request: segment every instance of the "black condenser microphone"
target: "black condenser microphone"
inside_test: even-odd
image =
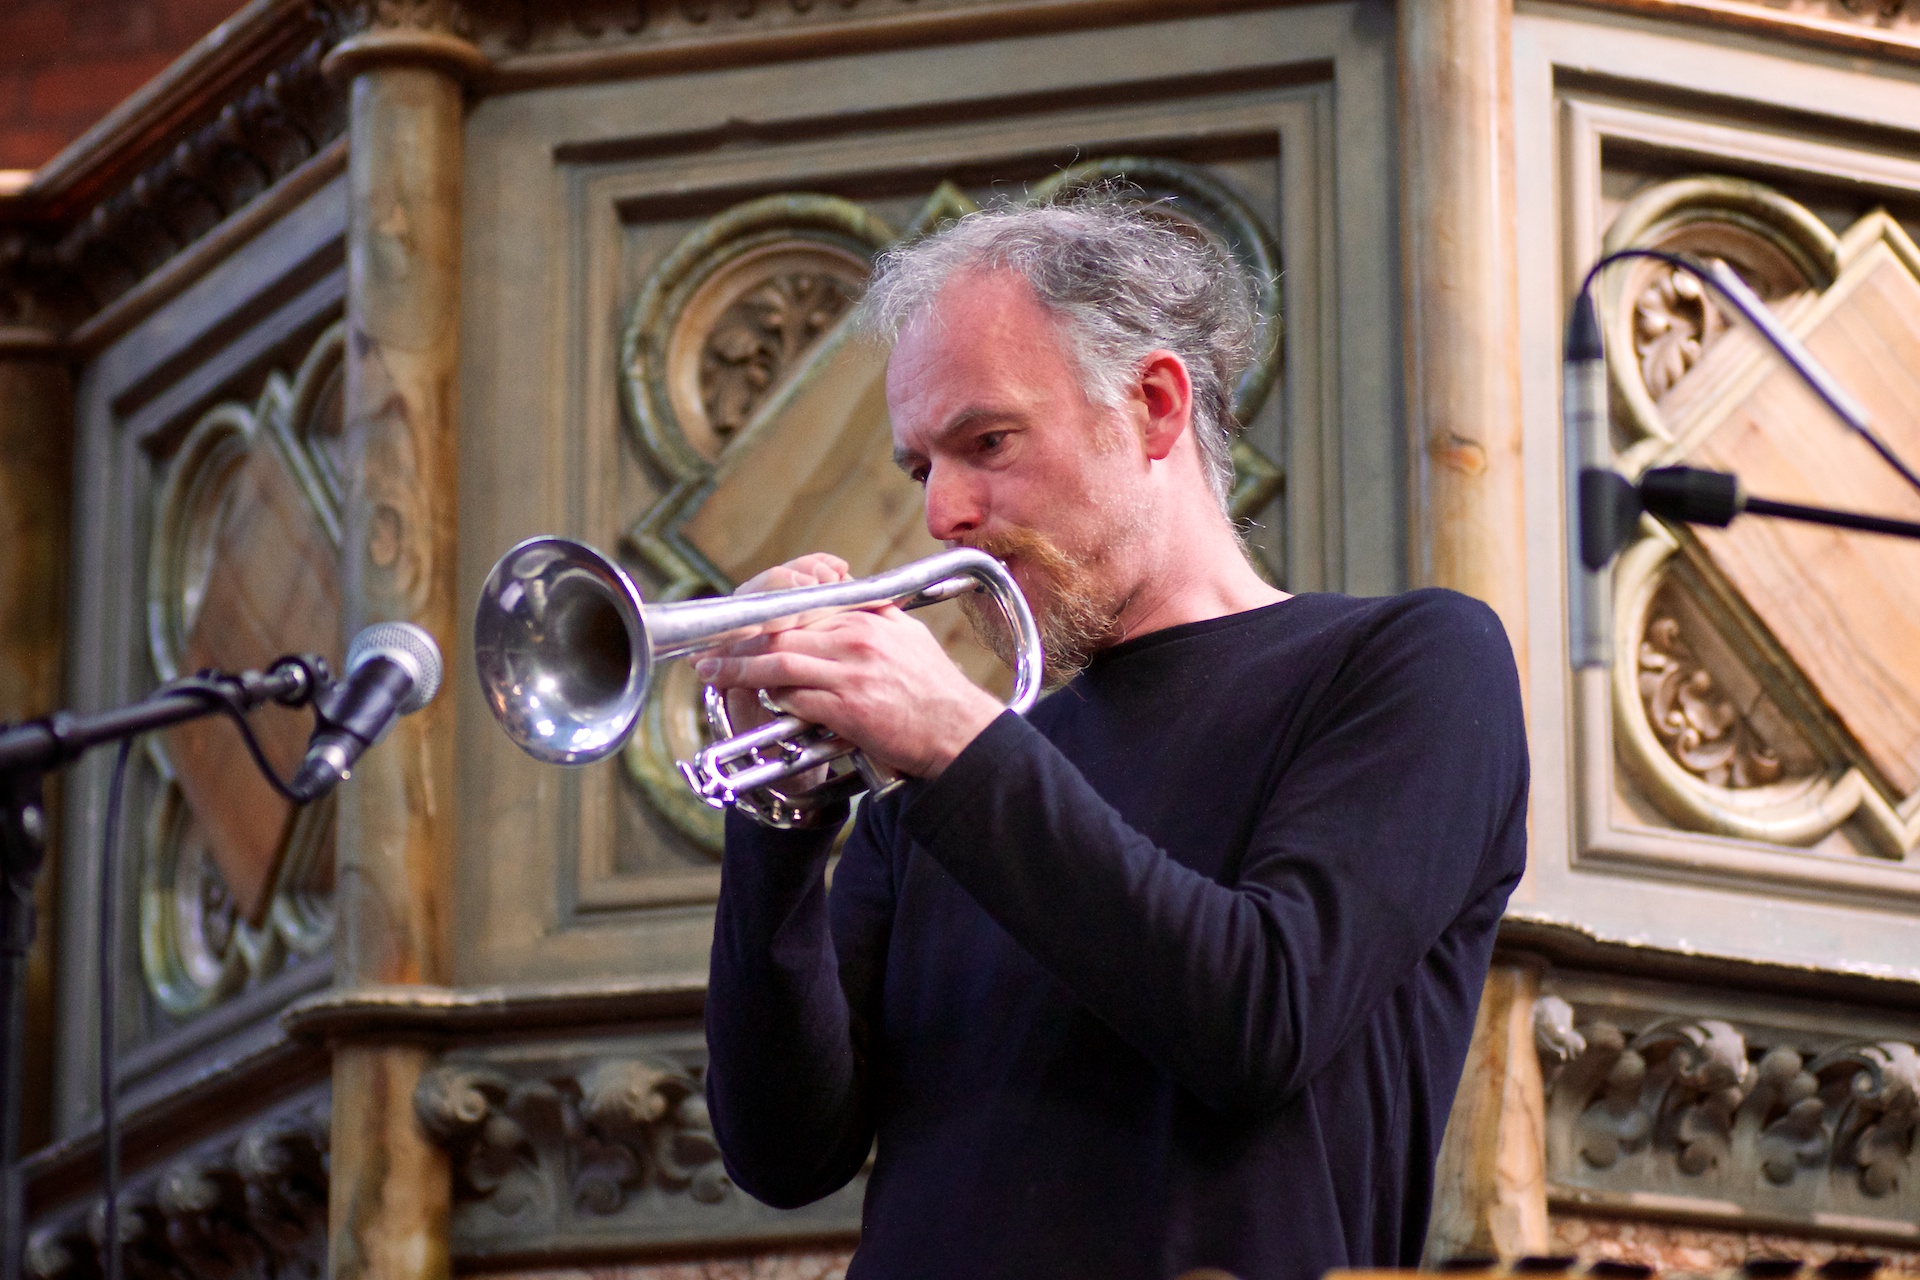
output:
[[[1640,513],[1633,487],[1613,470],[1609,429],[1605,353],[1596,311],[1590,294],[1584,291],[1575,298],[1568,326],[1563,361],[1563,449],[1566,489],[1570,661],[1575,668],[1609,665],[1612,654],[1611,581],[1605,567]]]
[[[288,788],[304,803],[316,799],[347,778],[361,753],[381,739],[397,718],[420,709],[435,696],[444,674],[441,654],[431,635],[419,626],[404,622],[384,622],[369,626],[355,636],[348,649],[344,677],[322,694],[315,704],[317,726],[307,754]]]

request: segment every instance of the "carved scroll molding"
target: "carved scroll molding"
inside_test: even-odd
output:
[[[164,753],[154,752],[153,765],[159,777],[159,794],[145,825],[140,892],[140,962],[148,993],[167,1017],[182,1020],[200,1014],[282,971],[288,964],[326,952],[334,936],[333,862],[335,806],[329,797],[292,822],[263,917],[249,915],[213,854],[205,827],[192,811]]]
[[[835,196],[793,195],[762,198],[737,206],[695,229],[650,273],[629,318],[622,344],[623,396],[636,445],[674,481],[703,480],[759,408],[801,367],[802,358],[831,330],[864,288],[870,261],[897,233],[858,205]],[[677,579],[713,574],[699,551],[666,537],[658,550],[643,542],[643,548]]]
[[[300,1106],[254,1123],[239,1134],[189,1153],[125,1184],[119,1203],[119,1234],[129,1277],[229,1276],[276,1280],[319,1280],[326,1263],[329,1112],[325,1102]],[[105,1274],[100,1244],[107,1236],[103,1204],[96,1202],[37,1225],[27,1243],[26,1273],[30,1280],[96,1280]]]
[[[274,371],[253,403],[223,402],[201,415],[166,461],[149,541],[148,641],[156,673],[163,679],[207,666],[243,670],[285,652],[316,648],[336,664],[340,656],[340,535],[344,326],[335,324],[316,340],[292,376]],[[141,904],[142,962],[148,990],[168,1017],[190,1017],[278,970],[289,958],[315,955],[327,946],[332,934],[332,804],[293,811],[269,790],[226,725],[175,730],[148,743],[159,786],[146,826]],[[270,759],[285,775],[303,755],[309,726],[300,714],[272,709],[256,717],[256,730]]]
[[[1586,1206],[1717,1223],[1809,1229],[1871,1241],[1910,1242],[1920,1238],[1920,1162],[1915,1153],[1916,1126],[1920,1126],[1920,1053],[1911,1039],[1851,1032],[1837,1015],[1824,1028],[1799,1017],[1765,1019],[1663,1014],[1655,1001],[1624,999],[1544,996],[1536,1007],[1535,1035],[1547,1084],[1547,1163],[1551,1200],[1565,1207]]]
[[[422,1078],[414,1100],[422,1124],[451,1154],[456,1186],[452,1228],[455,1253],[469,1260],[556,1255],[588,1248],[713,1241],[776,1235],[839,1235],[858,1227],[859,1184],[801,1212],[783,1213],[763,1207],[733,1187],[722,1166],[704,1099],[704,1049],[694,1035],[669,1044],[636,1041],[451,1057]]]
[[[753,572],[807,550],[832,550],[863,575],[939,550],[924,531],[922,499],[891,463],[884,390],[884,352],[852,332],[848,319],[877,252],[975,210],[975,203],[952,183],[941,183],[900,233],[851,200],[815,195],[771,196],[729,209],[695,228],[649,274],[628,316],[621,349],[622,397],[632,444],[667,483],[666,492],[627,530],[626,547],[659,584],[652,598],[675,599],[724,592]],[[1111,157],[1072,167],[1031,189],[1030,201],[1069,200],[1091,186],[1132,201],[1219,249],[1242,270],[1260,318],[1258,358],[1234,390],[1235,420],[1249,421],[1278,383],[1283,343],[1279,252],[1260,218],[1238,195],[1199,165],[1153,158]],[[687,792],[674,764],[706,743],[698,684],[682,664],[663,671],[623,759],[647,802],[695,846],[716,855],[722,838],[719,816]],[[1232,513],[1242,519],[1261,514],[1284,490],[1284,471],[1245,440],[1235,440]],[[963,670],[991,688],[1001,669],[956,612],[925,614]]]
[[[1712,785],[1741,790],[1768,785],[1780,779],[1783,766],[1781,755],[1760,738],[1749,717],[1741,711],[1696,654],[1683,633],[1681,621],[1670,612],[1657,611],[1647,626],[1637,657],[1641,698],[1649,722],[1671,755],[1685,770]]]

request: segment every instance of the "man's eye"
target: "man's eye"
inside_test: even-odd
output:
[[[976,442],[978,450],[983,453],[989,453],[995,450],[1005,441],[1007,433],[998,431],[984,433],[978,437]]]
[[[928,479],[929,469],[925,466],[915,466],[908,471],[909,478],[916,484],[924,487]]]

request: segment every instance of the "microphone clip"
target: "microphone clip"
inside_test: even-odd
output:
[[[1584,468],[1579,475],[1580,558],[1587,569],[1597,573],[1625,546],[1643,512],[1678,523],[1725,527],[1748,507],[1748,500],[1735,476],[1727,473],[1684,466],[1669,466],[1647,470],[1637,485],[1611,469]]]
[[[361,663],[343,679],[329,682],[315,698],[313,705],[317,731],[336,731],[350,734],[366,746],[373,746],[394,723],[394,707],[405,701],[415,682],[414,674],[391,660],[374,660]]]

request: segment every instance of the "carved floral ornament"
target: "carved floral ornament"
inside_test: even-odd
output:
[[[1582,1017],[1564,998],[1544,996],[1535,1007],[1535,1040],[1547,1081],[1547,1156],[1550,1181],[1558,1195],[1576,1200],[1653,1194],[1671,1209],[1694,1199],[1703,1216],[1746,1214],[1765,1220],[1838,1226],[1879,1238],[1909,1238],[1920,1209],[1920,1170],[1914,1147],[1920,1120],[1920,1051],[1904,1040],[1833,1040],[1815,1047],[1778,1033],[1744,1032],[1728,1021],[1653,1018],[1636,1031],[1604,1017]]]
[[[851,334],[848,319],[877,253],[977,208],[959,188],[943,182],[901,232],[853,201],[818,195],[769,196],[729,209],[695,228],[649,274],[630,312],[622,343],[622,396],[631,442],[666,483],[663,495],[627,530],[626,547],[659,584],[649,598],[674,599],[724,592],[757,569],[808,549],[833,550],[862,575],[939,550],[923,529],[921,497],[892,465],[884,395],[884,352]],[[1157,214],[1195,237],[1210,240],[1241,264],[1262,318],[1260,356],[1236,389],[1236,418],[1250,420],[1279,379],[1281,328],[1278,253],[1259,216],[1202,166],[1148,158],[1114,158],[1075,166],[1032,188],[1031,200],[1070,199],[1079,186],[1124,182]],[[689,794],[672,763],[703,746],[706,731],[695,681],[678,664],[663,673],[623,759],[648,802],[697,846],[717,853],[721,834],[717,815]],[[1279,465],[1237,440],[1233,513],[1251,519],[1278,498],[1284,480]],[[923,613],[964,669],[986,684],[998,669],[953,610],[945,619]]]
[[[288,651],[318,647],[330,661],[339,662],[340,602],[339,571],[344,326],[337,323],[317,338],[292,376],[274,370],[253,403],[223,402],[203,413],[165,460],[149,543],[148,640],[155,671],[162,680],[203,667],[246,669]],[[165,1014],[179,1019],[206,1009],[295,959],[319,954],[332,937],[332,802],[294,811],[269,790],[229,726],[215,720],[148,738],[148,751],[157,782],[145,829],[141,874],[141,962],[148,990]],[[301,713],[270,707],[253,717],[263,747],[284,777],[304,753],[309,724]]]
[[[1682,828],[1776,844],[1812,846],[1847,824],[1874,854],[1900,860],[1920,842],[1920,746],[1903,691],[1908,574],[1878,561],[1907,553],[1848,541],[1822,540],[1750,519],[1723,531],[1673,530],[1648,520],[1615,565],[1614,745],[1623,770],[1666,817]],[[1757,491],[1837,506],[1901,511],[1914,495],[1877,488],[1884,466],[1862,452],[1743,329],[1733,328],[1689,279],[1656,263],[1610,272],[1601,295],[1614,395],[1617,467],[1628,475],[1678,461],[1735,472]],[[1623,210],[1608,233],[1605,250],[1645,245],[1728,261],[1846,382],[1866,329],[1900,351],[1910,331],[1920,340],[1920,254],[1890,217],[1872,213],[1838,238],[1810,212],[1759,183],[1712,177],[1655,186]],[[1898,453],[1920,454],[1920,406],[1893,400],[1872,407]],[[1893,687],[1863,687],[1854,671],[1885,671]]]

